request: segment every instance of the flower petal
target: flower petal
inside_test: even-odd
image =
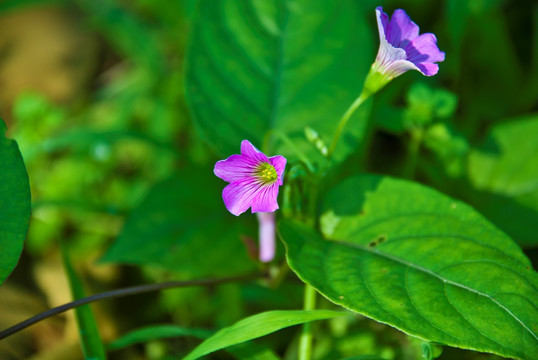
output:
[[[437,44],[437,40],[435,35],[431,33],[426,33],[419,36],[406,46],[405,50],[408,56],[408,60],[416,64],[426,62],[437,62],[444,61],[445,57],[445,53],[439,50]]]
[[[376,16],[380,41],[381,43],[384,39],[386,42],[386,30],[388,26],[389,22],[389,20],[388,16],[383,10],[382,6],[378,6],[376,9]]]
[[[233,155],[224,160],[221,160],[216,163],[214,167],[214,174],[218,177],[228,182],[232,182],[246,177],[251,176],[257,164],[257,162],[251,159],[245,157],[241,155]]]
[[[426,76],[431,76],[435,75],[439,71],[439,67],[437,64],[433,63],[421,63],[423,64],[419,64],[416,66],[420,69],[419,71]]]
[[[247,140],[243,140],[241,143],[241,155],[246,157],[250,159],[262,162],[269,162],[268,157],[255,147]]]
[[[389,23],[385,28],[386,30],[385,35],[389,43],[396,47],[403,48],[418,36],[419,32],[419,27],[410,18],[403,9],[398,9],[394,11]]]
[[[252,213],[261,212],[273,212],[279,208],[277,201],[278,194],[279,190],[279,184],[276,182],[272,184],[259,187],[255,197],[252,202]]]
[[[277,173],[278,177],[278,184],[281,185],[283,184],[283,175],[287,161],[287,159],[281,155],[277,155],[277,156],[270,157],[269,160],[270,164],[273,165]]]
[[[244,178],[233,182],[225,187],[222,194],[225,206],[232,214],[237,216],[249,209],[258,198],[260,190],[260,186],[254,178]]]
[[[274,258],[275,254],[275,216],[274,212],[258,212],[257,215],[259,223],[259,259],[263,262],[269,262]]]

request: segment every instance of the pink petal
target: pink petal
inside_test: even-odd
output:
[[[241,143],[241,155],[253,160],[255,160],[261,162],[268,162],[268,157],[255,147],[247,140],[243,140]]]
[[[258,197],[258,193],[260,190],[260,186],[254,178],[245,178],[233,182],[224,188],[222,196],[226,207],[232,214],[237,216],[246,211],[250,207],[251,207]]]
[[[252,174],[255,169],[257,162],[251,159],[245,157],[241,155],[233,155],[224,160],[221,160],[216,163],[214,167],[214,174],[218,177],[230,183],[237,180],[247,177],[252,176]]]
[[[268,262],[274,259],[275,253],[275,247],[276,243],[275,238],[275,216],[274,212],[258,212],[257,215],[259,223],[259,257],[262,262]]]
[[[279,186],[276,182],[270,185],[261,186],[258,190],[254,199],[252,203],[252,213],[261,212],[273,212],[279,208],[277,201],[278,194],[279,190]]]
[[[269,160],[270,164],[273,165],[277,173],[278,177],[278,184],[281,185],[283,184],[283,175],[287,161],[287,159],[281,155],[277,155],[277,156],[270,157]]]

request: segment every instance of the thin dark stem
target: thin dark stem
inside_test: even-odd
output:
[[[156,291],[179,287],[200,286],[216,285],[226,283],[252,280],[263,277],[265,274],[257,273],[248,275],[211,279],[203,279],[184,281],[175,281],[153,284],[136,286],[108,291],[90,296],[70,302],[48,310],[34,316],[0,332],[0,340],[1,340],[22,330],[38,322],[50,317],[80,306],[97,301]]]

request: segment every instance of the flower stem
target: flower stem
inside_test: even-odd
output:
[[[76,300],[45,311],[34,316],[0,332],[0,340],[1,340],[22,330],[38,322],[50,317],[83,305],[101,300],[116,298],[172,288],[195,286],[212,286],[225,283],[247,281],[253,280],[265,276],[261,273],[223,278],[204,279],[185,281],[175,281],[136,286],[108,291]]]
[[[310,360],[312,353],[312,340],[313,336],[312,332],[311,323],[305,323],[303,326],[303,330],[299,340],[299,345],[298,360]],[[303,310],[315,310],[316,302],[316,291],[310,284],[305,284],[304,301]]]
[[[368,98],[364,95],[364,91],[351,105],[346,111],[340,120],[336,129],[328,154],[328,160],[332,157],[342,132],[346,125],[349,119],[360,105]]]

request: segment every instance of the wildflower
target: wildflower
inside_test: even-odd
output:
[[[224,180],[230,183],[223,189],[223,198],[226,208],[233,214],[237,216],[251,208],[252,213],[263,212],[272,212],[279,208],[277,201],[278,191],[283,182],[283,174],[287,161],[285,157],[278,155],[269,158],[255,147],[247,140],[243,140],[241,144],[241,155],[233,155],[226,159],[219,161],[215,164],[214,171],[215,175]]]
[[[404,10],[400,9],[395,10],[390,21],[387,14],[383,12],[382,6],[376,7],[376,14],[380,40],[380,45],[376,59],[368,76],[366,83],[370,88],[370,90],[373,94],[391,80],[409,70],[416,70],[427,76],[432,76],[438,73],[439,67],[436,63],[445,60],[445,53],[438,49],[436,36],[431,33],[426,33],[419,35],[419,27],[409,17]]]

